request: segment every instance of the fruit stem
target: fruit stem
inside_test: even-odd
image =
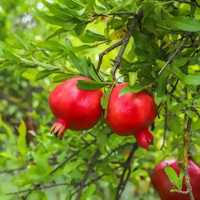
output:
[[[51,128],[50,132],[54,134],[55,136],[61,138],[59,139],[63,139],[64,135],[64,133],[67,129],[67,122],[62,119],[58,119]]]

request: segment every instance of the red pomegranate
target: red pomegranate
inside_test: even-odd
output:
[[[163,161],[156,166],[153,171],[151,179],[154,187],[157,191],[158,192],[161,199],[162,200],[190,200],[189,194],[182,194],[175,192],[170,192],[171,189],[174,189],[173,186],[175,187],[170,181],[164,170],[167,164],[172,168],[174,169],[178,176],[180,173],[181,169],[177,167],[177,159],[170,159],[172,160],[167,160]],[[191,160],[189,158],[189,167],[188,171],[191,179],[191,184],[195,200],[200,200],[200,170],[198,166]],[[187,189],[185,183],[185,179],[184,177],[182,187],[182,191],[186,191]]]
[[[107,124],[116,134],[124,136],[134,135],[139,145],[144,148],[148,149],[149,145],[153,143],[153,135],[149,132],[148,128],[157,116],[157,107],[154,101],[154,97],[149,95],[145,91],[141,91],[137,93],[132,93],[130,92],[119,97],[119,94],[123,87],[124,87],[130,83],[119,84],[119,85],[115,86],[111,94],[107,110],[107,116],[105,120]]]
[[[33,122],[32,119],[25,119],[24,122],[26,126],[26,143],[28,144],[33,140],[34,136],[30,133],[28,132],[30,131],[34,131],[35,133],[37,128],[36,126]],[[19,127],[21,123],[17,123],[16,126]],[[17,132],[16,130],[16,135],[19,136],[18,130]]]
[[[102,110],[100,102],[101,102],[101,98],[103,94],[101,90],[96,90],[88,91],[79,89],[76,85],[79,80],[83,80],[92,81],[88,78],[82,77],[77,77],[75,78],[69,79],[60,84],[52,91],[50,95],[49,102],[50,108],[53,114],[57,118],[57,122],[52,126],[51,131],[53,133],[58,137],[62,138],[64,137],[64,133],[67,129],[76,130],[87,130],[91,128],[96,125],[99,120],[101,116]]]
[[[105,16],[102,16],[101,19],[101,21],[105,21],[106,20]]]

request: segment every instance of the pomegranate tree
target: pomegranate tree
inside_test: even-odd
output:
[[[52,91],[50,95],[49,102],[50,108],[53,114],[57,118],[57,122],[52,126],[51,131],[53,133],[58,137],[62,138],[64,136],[64,132],[68,129],[79,131],[82,130],[87,130],[91,128],[96,125],[99,120],[101,116],[102,110],[100,103],[101,102],[101,98],[103,94],[101,90],[96,90],[88,91],[77,88],[76,84],[78,83],[78,80],[83,80],[92,81],[88,78],[84,77],[78,77],[70,79],[65,81],[60,84]]]
[[[177,192],[170,192],[170,190],[176,188],[170,181],[167,175],[164,170],[167,164],[172,168],[173,168],[178,176],[180,175],[181,170],[177,165],[177,159],[170,159],[172,160],[167,160],[163,161],[156,166],[153,171],[151,179],[154,187],[157,191],[161,199],[162,200],[190,200],[189,194],[181,194]],[[199,166],[196,165],[193,161],[189,159],[189,168],[188,170],[191,180],[192,191],[194,196],[195,200],[200,200],[200,171]],[[185,178],[183,178],[182,189],[180,190],[184,191],[188,190],[187,189],[185,182]]]
[[[123,136],[134,135],[139,145],[144,148],[148,149],[149,145],[153,143],[153,136],[148,129],[148,128],[157,116],[157,107],[154,101],[154,97],[150,95],[144,91],[141,91],[137,93],[132,93],[130,92],[119,97],[119,94],[123,87],[124,87],[130,83],[123,83],[125,84],[120,84],[114,87],[111,94],[107,110],[107,115],[105,120],[108,126],[117,134]]]

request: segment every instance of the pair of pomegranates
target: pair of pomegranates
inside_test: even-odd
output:
[[[101,116],[102,112],[101,103],[101,99],[103,94],[100,89],[96,90],[88,91],[79,89],[76,85],[79,80],[85,80],[90,81],[90,78],[80,77],[69,79],[60,84],[51,92],[49,102],[52,113],[57,118],[57,122],[52,126],[51,131],[53,133],[58,137],[61,138],[64,136],[64,132],[68,129],[75,130],[87,130],[91,128],[97,124]],[[149,145],[153,143],[153,135],[149,132],[148,128],[156,117],[157,115],[157,106],[155,105],[154,98],[148,94],[144,90],[137,93],[132,93],[130,92],[119,97],[120,90],[129,83],[125,83],[115,86],[111,94],[107,110],[107,116],[105,120],[107,124],[116,134],[124,136],[134,135],[139,145],[144,148],[148,149]]]
[[[152,183],[154,187],[157,191],[161,199],[162,200],[190,200],[190,197],[188,193],[187,194],[183,194],[176,192],[170,192],[171,189],[177,189],[176,186],[171,183],[166,173],[165,172],[165,168],[167,164],[172,168],[173,168],[178,176],[180,175],[181,170],[177,165],[178,160],[176,159],[170,159],[172,160],[167,160],[163,161],[157,165],[154,169],[151,177]],[[192,191],[195,200],[200,200],[200,170],[199,166],[194,163],[190,158],[189,161],[189,167],[188,172],[191,180],[190,181],[192,187]],[[187,189],[185,182],[185,178],[183,178],[182,187],[181,191],[186,191]]]

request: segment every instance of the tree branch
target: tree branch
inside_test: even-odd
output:
[[[82,180],[81,181],[80,187],[78,191],[78,193],[76,199],[76,200],[80,200],[82,193],[83,190],[88,177],[90,173],[90,172],[94,166],[100,153],[100,151],[101,150],[97,149],[92,158],[88,166],[88,169],[85,174]]]
[[[169,58],[165,65],[163,67],[159,72],[158,75],[161,75],[164,70],[167,66],[167,65],[172,63],[172,62],[175,58],[179,51],[181,51],[184,45],[188,40],[190,38],[190,34],[188,34],[186,38],[180,45],[176,50]]]
[[[31,189],[23,190],[16,192],[7,193],[6,195],[20,194],[23,193],[27,192],[31,192],[35,190],[40,190],[47,189],[53,187],[62,186],[66,186],[70,184],[64,183],[60,183],[62,184],[57,184],[46,186],[40,187],[36,187]]]
[[[162,149],[167,147],[165,145],[166,139],[167,125],[167,117],[168,113],[167,102],[165,102],[165,108],[164,106],[165,110],[165,117],[164,130],[163,143],[161,147],[161,150],[164,150]]]
[[[120,41],[116,43],[111,46],[104,51],[100,54],[99,55],[99,60],[97,68],[97,72],[99,72],[103,59],[103,57],[109,53],[109,52],[118,47],[121,45],[122,45],[122,41]]]
[[[117,188],[117,192],[115,198],[115,200],[119,200],[125,188],[127,182],[131,173],[131,167],[130,167],[132,156],[133,158],[133,155],[138,148],[138,146],[137,142],[135,143],[134,143],[133,147],[125,163],[124,168],[122,175],[120,179],[120,181]],[[124,180],[126,172],[127,172],[128,169],[128,173],[126,179]]]
[[[79,154],[82,150],[79,150],[75,152],[64,161],[59,165],[52,171],[51,170],[50,175],[54,174],[55,172],[63,166],[71,159],[75,156]],[[87,143],[83,149],[85,149],[94,143],[88,143],[88,145]]]
[[[185,183],[187,187],[187,191],[185,192],[189,193],[190,199],[190,200],[194,200],[194,197],[192,191],[192,187],[190,183],[190,177],[188,171],[189,166],[188,159],[189,144],[191,140],[191,128],[192,120],[193,119],[189,118],[187,124],[186,129],[185,127],[184,141],[183,158],[182,163],[182,167],[183,167],[185,171],[184,170],[185,178]]]
[[[122,40],[122,46],[118,54],[113,62],[114,62],[114,66],[112,70],[113,80],[115,80],[115,76],[116,70],[120,67],[121,63],[121,60],[127,45],[133,32],[136,27],[137,23],[139,22],[141,18],[143,13],[142,8],[141,8],[138,13],[136,17],[133,20],[126,35]]]

